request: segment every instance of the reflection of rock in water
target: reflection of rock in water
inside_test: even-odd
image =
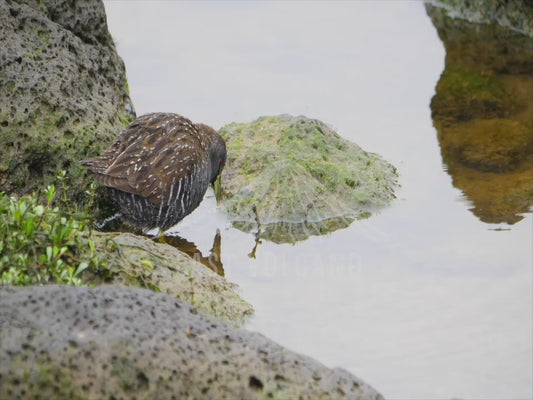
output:
[[[346,228],[353,222],[354,218],[344,217],[339,217],[335,218],[331,218],[318,222],[307,222],[299,223],[283,222],[273,223],[262,226],[258,230],[257,225],[253,222],[234,222],[233,226],[245,232],[254,232],[258,231],[256,235],[257,239],[262,238],[277,243],[293,243],[304,240],[311,236],[317,236],[326,234],[337,230]],[[365,218],[366,215],[361,214],[360,219]]]
[[[164,242],[174,247],[190,256],[190,257],[206,266],[221,276],[224,276],[224,270],[221,258],[221,238],[220,231],[217,230],[210,253],[206,258],[194,243],[190,242],[186,239],[176,235],[163,237]]]
[[[449,18],[444,10],[427,5],[427,10],[446,49],[446,64],[431,102],[432,115],[438,134],[443,159],[456,187],[462,190],[474,205],[472,212],[483,221],[489,223],[515,223],[524,218],[518,215],[529,211],[533,201],[533,39],[493,24],[473,24],[462,20]]]

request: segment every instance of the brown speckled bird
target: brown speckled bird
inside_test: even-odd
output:
[[[209,184],[213,184],[218,199],[220,187],[220,175],[226,160],[226,148],[224,140],[214,129],[202,124],[195,124],[186,118],[177,114],[167,113],[153,113],[138,118],[128,126],[102,155],[82,161],[98,182],[107,187],[111,198],[118,205],[123,216],[127,222],[144,230],[148,230],[157,227],[163,230],[170,228],[189,214],[200,204]]]

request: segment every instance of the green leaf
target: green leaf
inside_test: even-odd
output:
[[[24,228],[25,228],[26,236],[31,237],[34,231],[35,231],[36,223],[35,219],[29,219],[25,221]]]
[[[55,188],[52,184],[51,186],[48,186],[46,195],[48,204],[50,205],[53,201],[55,197]]]
[[[74,272],[74,276],[78,276],[80,274],[89,267],[89,264],[86,262],[81,262],[78,267],[75,273]]]

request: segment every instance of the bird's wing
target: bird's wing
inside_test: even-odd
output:
[[[196,135],[191,135],[187,127],[177,126],[171,134],[148,134],[143,141],[137,140],[124,149],[103,174],[98,174],[102,184],[130,193],[136,194],[146,198],[153,204],[159,205],[163,199],[169,199],[176,185],[181,181],[194,182],[194,175],[201,172],[200,164],[206,162],[203,150]],[[181,191],[182,196],[185,187]]]
[[[114,161],[118,155],[125,151],[128,147],[136,142],[140,141],[142,137],[147,135],[152,130],[153,120],[153,113],[139,118],[133,122],[122,132],[114,143],[100,155],[98,156],[81,161],[80,164],[88,168],[94,175],[105,174],[105,172]]]

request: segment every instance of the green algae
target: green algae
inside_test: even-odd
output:
[[[95,154],[103,150],[105,143],[109,143],[117,133],[111,127],[107,130],[97,128],[96,123],[88,123],[80,125],[71,122],[72,116],[67,112],[55,111],[42,107],[39,117],[26,121],[22,124],[10,124],[0,137],[0,179],[2,189],[9,193],[23,194],[36,190],[41,190],[52,184],[58,184],[57,177],[61,171],[66,171],[68,196],[75,202],[82,202],[85,198],[85,192],[91,181],[86,172],[77,162],[87,154]],[[0,116],[0,120],[9,121],[10,116]]]
[[[131,107],[123,62],[118,56],[106,25],[103,4],[96,2],[87,6],[75,25],[60,4],[52,3],[35,7],[28,7],[16,2],[2,5],[2,15],[11,15],[3,20],[5,36],[0,41],[7,54],[13,54],[13,61],[4,65],[0,80],[0,190],[17,196],[36,191],[43,191],[48,185],[57,183],[56,178],[61,171],[66,171],[66,178],[63,183],[73,203],[83,203],[91,180],[84,169],[78,165],[79,160],[98,154],[117,136],[126,121],[135,117]]]
[[[293,243],[313,235],[325,234],[348,226],[356,219],[366,218],[380,208],[389,204],[394,197],[397,176],[396,169],[375,154],[365,152],[355,144],[343,139],[323,122],[303,117],[283,115],[261,117],[250,123],[233,123],[221,128],[220,133],[227,140],[228,160],[222,176],[223,190],[223,204],[234,226],[244,231],[260,231],[260,237],[279,243]]]

